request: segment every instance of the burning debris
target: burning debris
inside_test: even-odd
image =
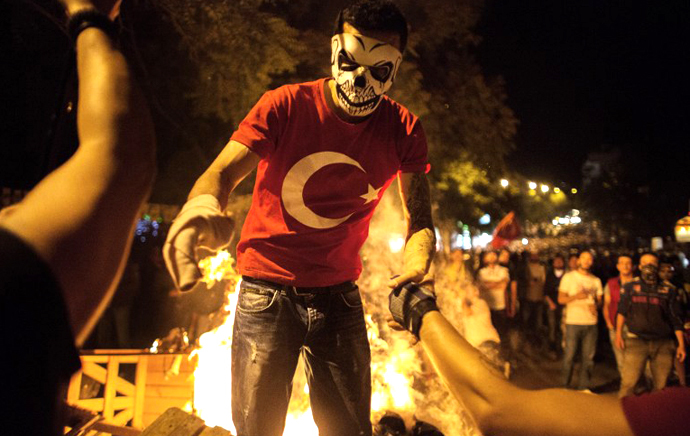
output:
[[[430,363],[426,361],[420,345],[414,345],[411,336],[401,332],[394,332],[387,326],[388,310],[388,278],[401,269],[401,255],[394,252],[390,241],[396,233],[403,234],[404,222],[391,199],[384,196],[372,223],[369,239],[362,251],[365,272],[358,282],[365,307],[365,318],[371,350],[372,396],[372,417],[377,435],[435,435],[462,436],[479,434],[470,417],[435,375]],[[218,289],[222,290],[223,298],[218,310],[209,315],[211,329],[191,343],[195,348],[190,357],[196,359],[197,365],[194,375],[194,389],[193,412],[211,426],[219,426],[235,432],[231,417],[231,349],[234,314],[238,293],[236,289],[240,279],[234,268],[234,261],[228,252],[222,251],[215,256],[204,259],[200,264],[204,277],[205,296],[217,299]],[[283,436],[302,436],[317,435],[318,431],[311,415],[307,385],[303,367],[300,362],[293,381],[293,391]],[[179,338],[185,334],[178,330],[159,343],[158,350],[182,345]],[[460,317],[460,303],[448,297],[448,307],[452,312],[457,306]],[[396,218],[400,228],[395,227]]]

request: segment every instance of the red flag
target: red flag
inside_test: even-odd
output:
[[[494,249],[498,249],[506,245],[511,241],[517,238],[521,235],[521,227],[518,220],[513,211],[510,211],[498,224],[493,233],[493,239],[491,244]]]

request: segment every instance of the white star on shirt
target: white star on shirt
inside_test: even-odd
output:
[[[368,184],[368,191],[367,193],[360,196],[362,198],[366,200],[365,203],[366,204],[376,200],[378,197],[379,192],[382,188],[375,189],[372,185]]]

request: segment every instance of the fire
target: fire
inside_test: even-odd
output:
[[[387,306],[386,279],[400,269],[400,254],[391,254],[395,247],[388,247],[391,236],[390,213],[378,213],[386,223],[382,225],[372,225],[369,240],[361,255],[367,265],[364,273],[358,282],[363,292],[365,318],[371,350],[372,396],[372,422],[377,422],[387,410],[397,413],[409,421],[415,418],[437,425],[447,436],[478,435],[471,418],[423,363],[421,347],[411,345],[409,334],[391,331],[386,322]],[[199,346],[190,357],[198,360],[194,376],[194,412],[210,426],[220,426],[234,433],[235,429],[231,417],[231,354],[232,332],[240,278],[234,269],[234,261],[227,251],[220,251],[217,256],[203,260],[200,265],[209,286],[221,279],[228,282],[226,303],[222,310],[226,316],[223,324],[199,337]],[[293,382],[293,392],[287,415],[284,436],[318,436],[318,430],[312,418],[304,368],[300,360]],[[448,293],[448,306],[457,305],[457,298]],[[400,226],[404,225],[400,216]]]
[[[227,251],[221,251],[214,257],[203,259],[199,265],[204,274],[204,281],[210,285],[219,280],[227,280],[232,291],[228,292],[226,303],[222,310],[227,314],[224,322],[215,329],[200,336],[198,348],[189,356],[196,359],[197,363],[194,373],[194,396],[193,407],[196,414],[210,426],[219,426],[234,432],[231,414],[231,349],[235,307],[237,302],[239,278],[233,267],[233,260]],[[414,373],[421,371],[417,352],[403,336],[391,335],[387,326],[382,330],[372,314],[366,314],[365,318],[372,355],[372,415],[376,417],[386,411],[411,412],[415,406],[412,385]],[[312,418],[308,397],[308,389],[301,364],[296,373],[292,397],[286,421],[284,436],[318,436],[318,430]]]

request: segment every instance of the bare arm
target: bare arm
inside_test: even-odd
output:
[[[230,141],[210,166],[197,180],[189,194],[188,199],[205,194],[210,194],[217,198],[222,208],[226,207],[229,195],[235,188],[257,165],[260,160],[259,156],[252,152],[244,145],[235,141]]]
[[[389,282],[389,287],[394,288],[405,282],[420,282],[428,272],[435,250],[435,234],[431,211],[430,191],[426,175],[422,173],[400,173],[399,178],[399,192],[401,196],[405,218],[407,225],[407,241],[404,252],[404,270],[402,274]]]
[[[131,237],[139,210],[147,197],[155,174],[155,141],[149,112],[133,80],[124,57],[105,33],[93,27],[80,32],[76,45],[79,92],[77,125],[79,138],[79,148],[73,157],[39,183],[13,212],[2,219],[0,224],[24,240],[47,262],[61,286],[77,345],[82,343],[109,301],[131,246]],[[65,2],[70,13],[92,6],[87,2]]]
[[[610,296],[610,292],[608,284],[605,287],[604,295],[603,306],[602,310],[605,321],[609,330],[616,328],[609,319],[609,311],[611,300]]]
[[[681,330],[677,330],[674,332],[678,343],[678,345],[676,353],[676,359],[681,362],[685,361],[686,355],[684,337],[683,331]]]
[[[464,404],[474,417],[481,431],[486,434],[519,435],[549,434],[558,436],[603,435],[632,435],[619,401],[611,396],[594,395],[559,389],[530,391],[517,388],[499,375],[480,357],[480,353],[461,337],[438,311],[431,311],[424,316],[420,332],[422,344],[439,374],[452,392]]]
[[[623,335],[623,326],[626,319],[624,315],[618,313],[616,317],[616,345],[619,349],[623,350],[625,347]]]

